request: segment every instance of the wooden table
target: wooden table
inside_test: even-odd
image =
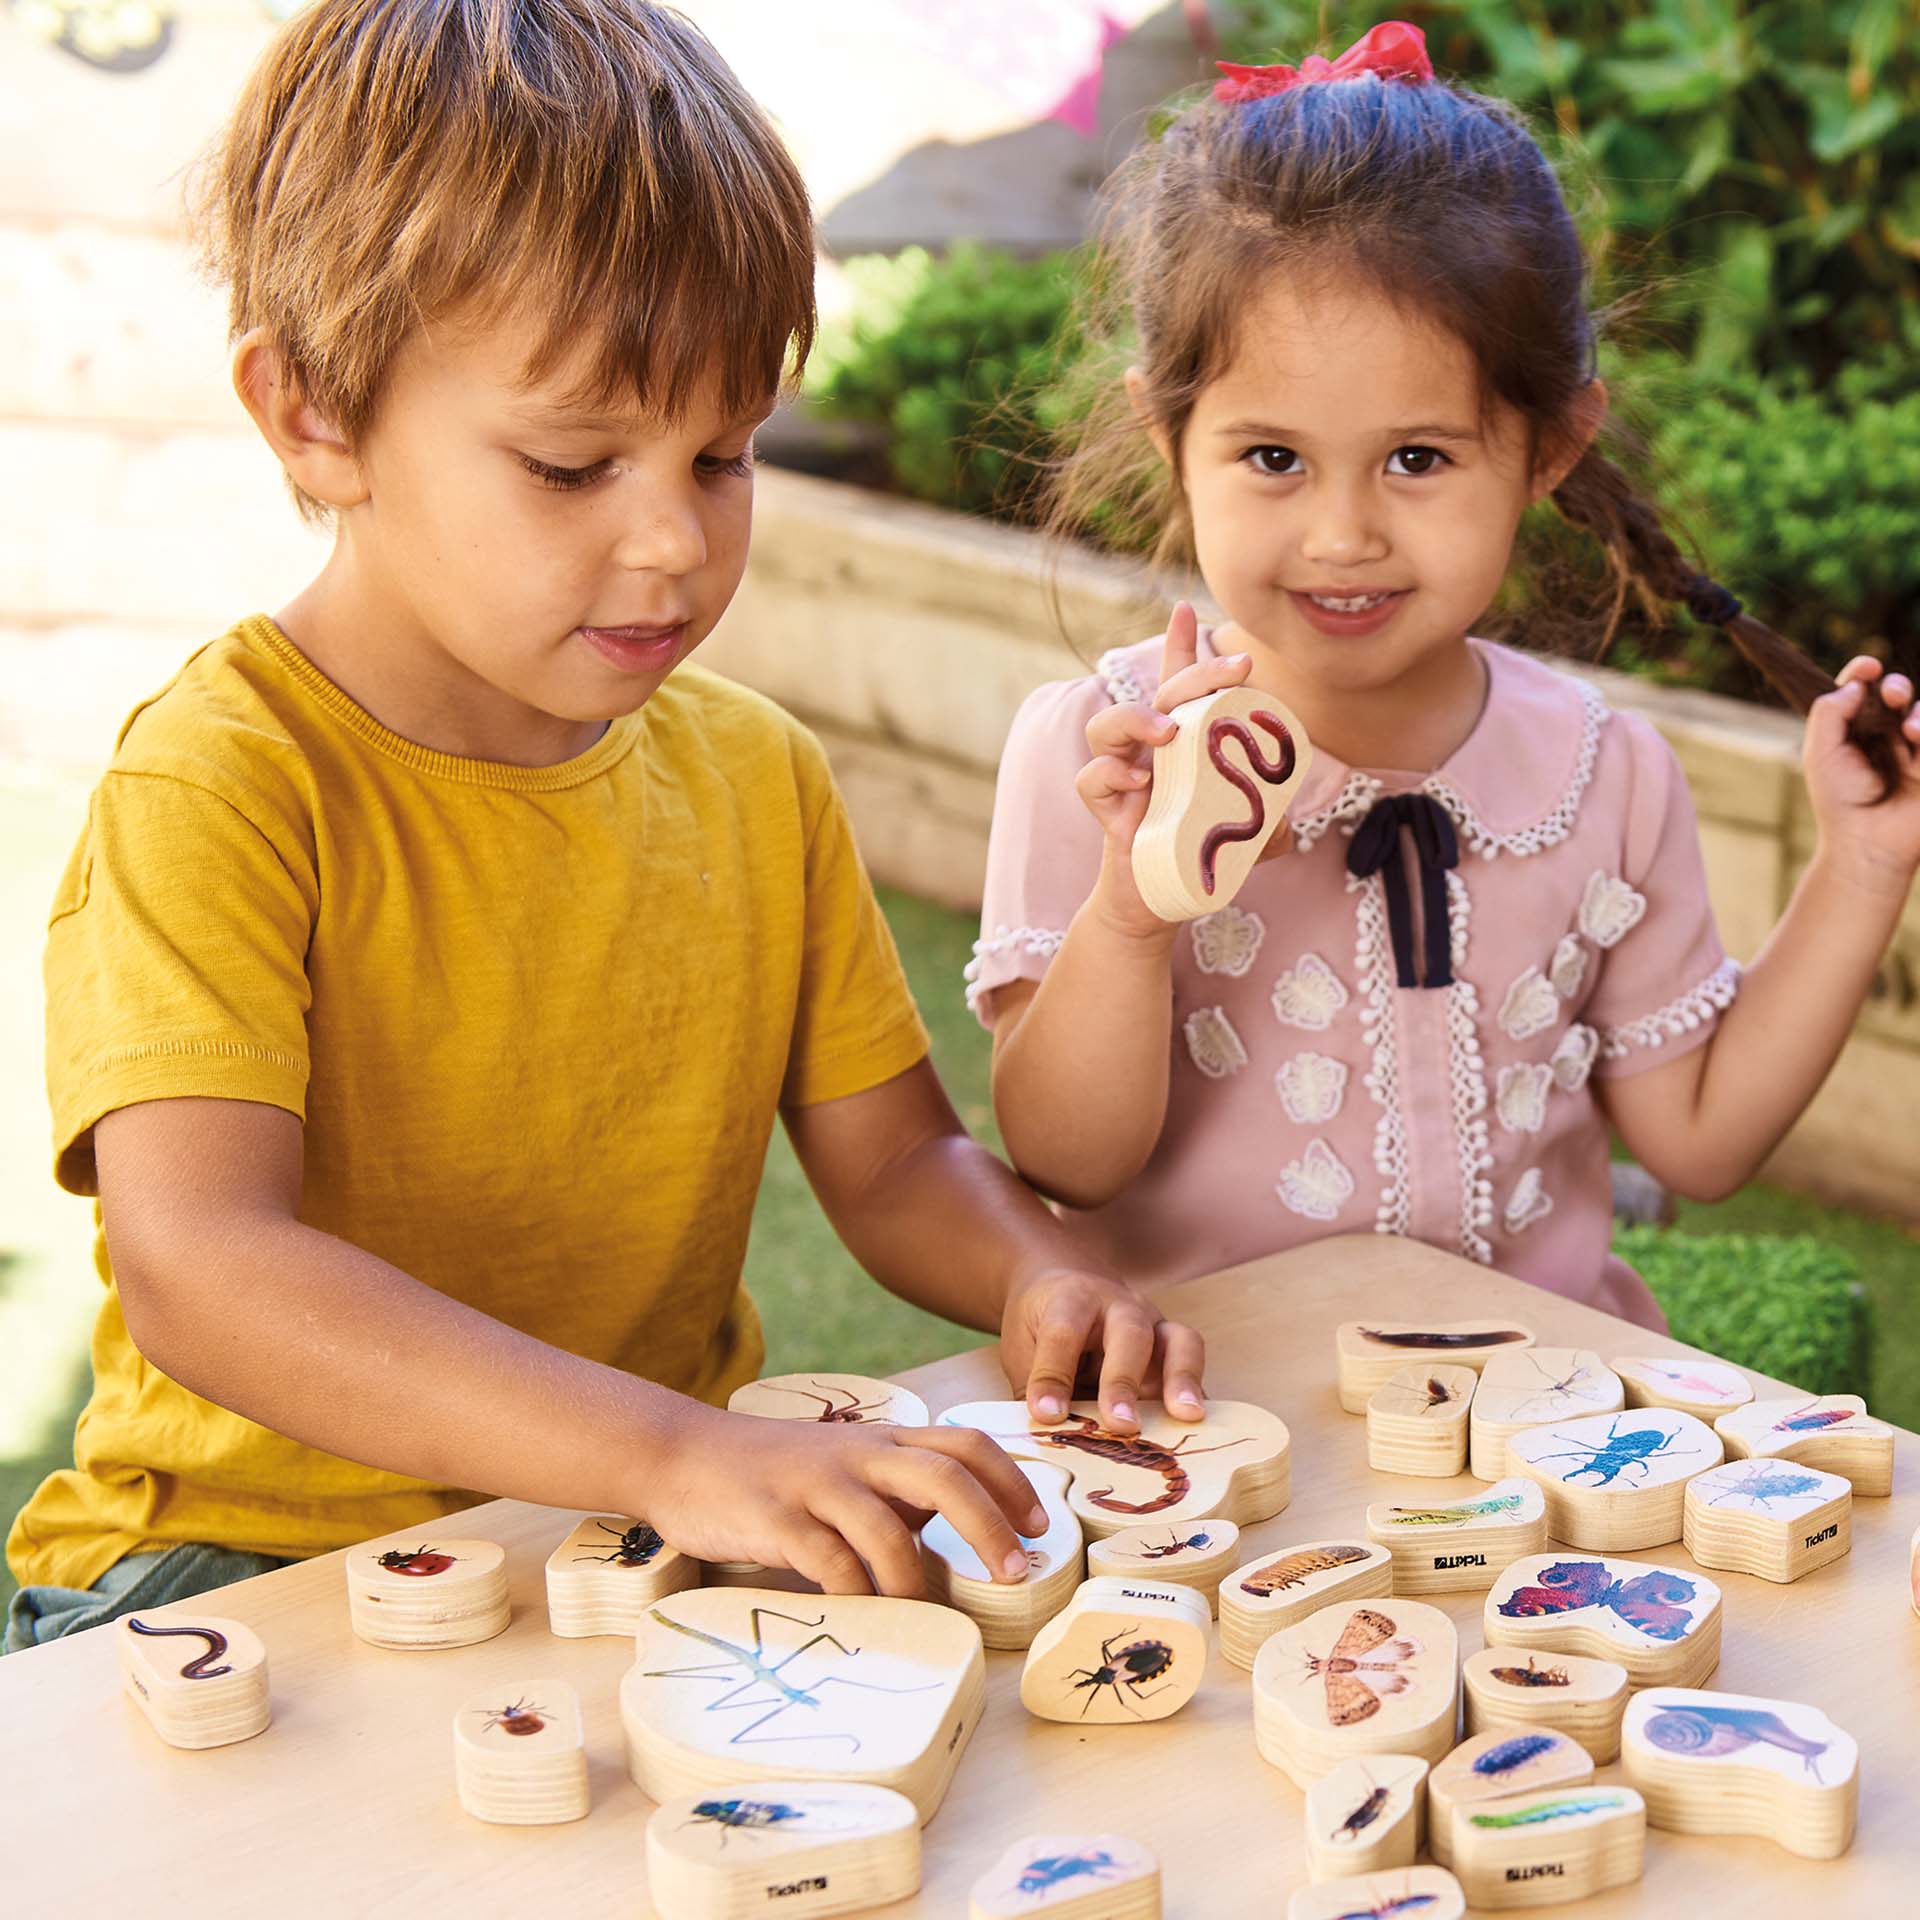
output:
[[[507,1500],[462,1515],[457,1530],[504,1544],[512,1577],[513,1625],[496,1640],[449,1654],[383,1653],[350,1635],[339,1554],[237,1584],[205,1605],[254,1626],[269,1647],[275,1722],[259,1739],[197,1754],[165,1748],[120,1694],[111,1635],[100,1629],[0,1661],[0,1907],[23,1916],[441,1913],[631,1916],[645,1911],[643,1829],[650,1805],[627,1777],[614,1692],[633,1650],[626,1639],[557,1640],[546,1632],[542,1567],[572,1516]],[[1649,1835],[1645,1881],[1563,1910],[1580,1914],[1888,1919],[1907,1911],[1920,1861],[1920,1623],[1909,1610],[1905,1545],[1915,1523],[1916,1435],[1899,1434],[1894,1498],[1857,1501],[1852,1555],[1785,1588],[1725,1572],[1725,1651],[1715,1686],[1815,1703],[1861,1741],[1859,1837],[1843,1860],[1810,1864],[1762,1840]],[[1124,1830],[1159,1851],[1170,1920],[1270,1919],[1305,1877],[1300,1792],[1255,1753],[1247,1675],[1214,1656],[1203,1691],[1168,1723],[1094,1730],[1034,1721],[1018,1707],[1019,1654],[988,1654],[989,1710],[926,1837],[924,1892],[886,1913],[957,1916],[972,1880],[1022,1831]],[[1168,1303],[1210,1340],[1209,1391],[1274,1407],[1293,1430],[1292,1506],[1246,1535],[1247,1553],[1358,1528],[1367,1501],[1407,1494],[1424,1502],[1477,1482],[1394,1481],[1366,1469],[1364,1421],[1340,1412],[1334,1390],[1333,1327],[1346,1318],[1513,1316],[1548,1342],[1617,1353],[1686,1351],[1606,1316],[1410,1242],[1355,1236],[1169,1290]],[[556,1828],[494,1829],[464,1816],[454,1797],[449,1726],[454,1710],[492,1679],[566,1677],[585,1703],[593,1808],[586,1820]],[[987,1348],[902,1375],[935,1408],[1007,1392],[995,1350]],[[1437,1596],[1461,1629],[1463,1653],[1480,1647],[1481,1594]],[[1680,1544],[1634,1557],[1688,1565]]]

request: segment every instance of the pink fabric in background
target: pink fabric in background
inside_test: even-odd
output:
[[[1097,130],[1104,54],[1152,7],[1099,4],[1099,0],[970,0],[958,7],[949,0],[891,0],[889,28],[919,50],[1006,100],[1011,117],[1024,121],[1059,120],[1089,139]]]

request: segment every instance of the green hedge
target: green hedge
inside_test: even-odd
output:
[[[1729,1235],[1694,1237],[1643,1226],[1617,1228],[1614,1249],[1641,1273],[1667,1315],[1673,1338],[1734,1363],[1791,1383],[1809,1393],[1865,1393],[1873,1328],[1855,1263],[1812,1238]]]

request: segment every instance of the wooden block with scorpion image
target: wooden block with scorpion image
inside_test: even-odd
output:
[[[1781,1398],[1756,1401],[1719,1417],[1714,1424],[1730,1458],[1772,1458],[1797,1462],[1847,1479],[1858,1497],[1887,1497],[1891,1492],[1894,1446],[1892,1427],[1867,1413],[1864,1400],[1854,1395],[1829,1395],[1795,1399]]]
[[[1546,1498],[1548,1536],[1575,1547],[1596,1552],[1625,1551],[1666,1545],[1682,1538],[1685,1487],[1692,1476],[1720,1464],[1725,1451],[1715,1432],[1691,1414],[1667,1409],[1646,1408],[1556,1421],[1510,1436],[1505,1444],[1511,1472],[1538,1482]]]
[[[1017,1839],[972,1887],[967,1920],[1019,1920],[1028,1914],[1046,1914],[1050,1920],[1159,1920],[1162,1913],[1159,1861],[1139,1840],[1118,1834],[1039,1834]]]
[[[1221,1652],[1231,1663],[1251,1671],[1265,1640],[1335,1601],[1357,1601],[1389,1594],[1393,1588],[1393,1559],[1387,1548],[1363,1538],[1314,1541],[1285,1547],[1239,1566],[1222,1582],[1218,1592]]]
[[[1037,1633],[1022,1671],[1021,1704],[1038,1718],[1092,1725],[1114,1725],[1162,1720],[1184,1708],[1199,1687],[1206,1667],[1208,1614],[1204,1600],[1188,1588],[1109,1577],[1086,1580],[1066,1607]]]
[[[1535,1335],[1525,1327],[1486,1318],[1452,1323],[1387,1321],[1342,1323],[1335,1331],[1335,1351],[1339,1398],[1343,1411],[1365,1415],[1371,1396],[1406,1368],[1437,1363],[1467,1367],[1478,1373],[1494,1353],[1533,1347]]]
[[[1425,1839],[1427,1760],[1405,1754],[1374,1754],[1345,1761],[1308,1787],[1303,1805],[1309,1877],[1318,1883],[1412,1865]]]
[[[1402,1594],[1485,1589],[1511,1560],[1544,1547],[1547,1535],[1546,1502],[1542,1489],[1530,1480],[1512,1477],[1455,1501],[1421,1507],[1376,1503],[1366,1509],[1367,1537],[1388,1549],[1392,1557],[1392,1591]]]

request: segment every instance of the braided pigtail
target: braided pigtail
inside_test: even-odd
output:
[[[1610,638],[1629,590],[1654,622],[1664,621],[1667,606],[1682,603],[1698,622],[1718,627],[1785,700],[1802,715],[1838,684],[1790,641],[1745,611],[1740,599],[1689,561],[1666,529],[1658,512],[1613,460],[1591,446],[1550,496],[1566,521],[1592,532],[1605,547],[1617,587],[1607,634]],[[1849,726],[1849,735],[1882,780],[1882,800],[1897,790],[1901,778],[1896,746],[1902,720],[1881,699],[1877,685],[1869,682],[1860,707]]]

